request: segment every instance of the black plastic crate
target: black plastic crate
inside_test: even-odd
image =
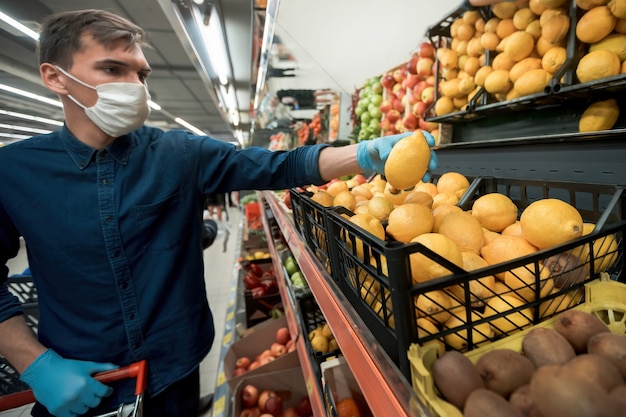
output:
[[[19,374],[11,364],[4,358],[0,356],[0,396],[28,390],[29,386],[25,383],[19,380]]]
[[[292,209],[293,213],[295,226],[300,235],[304,238],[308,246],[313,252],[322,265],[329,273],[332,277],[332,266],[330,260],[328,239],[325,222],[325,214],[326,208],[311,199],[313,193],[305,191],[301,192],[290,188]]]
[[[7,285],[10,292],[17,296],[21,303],[26,303],[38,302],[38,296],[36,288],[31,275],[13,275],[7,279]]]
[[[619,187],[607,185],[512,180],[500,178],[477,178],[460,202],[470,206],[473,199],[485,193],[497,191],[511,197],[521,210],[535,200],[548,197],[559,198],[577,207],[585,221],[597,223],[598,231],[562,245],[509,261],[470,272],[465,271],[418,243],[405,244],[393,241],[383,241],[351,223],[343,215],[353,214],[339,206],[327,211],[327,232],[331,238],[333,271],[343,293],[365,322],[379,343],[406,377],[410,379],[410,368],[406,353],[411,343],[421,344],[439,338],[448,348],[467,351],[535,324],[563,310],[583,302],[584,284],[598,277],[599,271],[594,267],[604,264],[594,256],[594,249],[600,247],[610,239],[616,240],[606,258],[616,262],[608,272],[616,279],[620,279],[624,264],[624,247],[623,234],[626,229],[623,204],[623,190]],[[417,284],[413,282],[410,258],[422,255],[450,271],[450,275]],[[591,255],[582,263],[550,274],[550,278],[559,279],[560,288],[546,287],[547,279],[543,265],[549,258],[551,262],[566,260],[569,253],[584,246]],[[500,287],[497,294],[492,291],[488,296],[477,297],[481,288],[493,288],[482,283],[490,277],[507,272],[519,277],[520,285]],[[433,326],[417,319],[425,319],[431,322],[444,321],[438,314],[453,316],[461,322],[446,329],[441,324]],[[454,287],[455,303],[449,304],[442,302],[436,291]],[[501,305],[494,315],[482,315],[485,311],[484,304],[488,298],[498,299]],[[518,296],[525,295],[526,303],[511,303],[507,296],[513,292]],[[582,280],[579,275],[581,268],[588,268],[591,274]],[[431,308],[424,309],[422,302],[427,302]]]
[[[310,333],[327,322],[318,305],[313,295],[309,294],[299,299],[299,306],[304,334],[301,336],[306,338],[305,343],[310,358],[314,360],[316,364],[315,370],[318,381],[321,381],[321,371],[320,367],[321,363],[333,358],[338,357],[341,353],[339,349],[333,349],[326,352],[320,352],[313,349],[311,342]]]

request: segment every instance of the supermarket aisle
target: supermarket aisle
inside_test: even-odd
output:
[[[214,318],[215,328],[215,339],[210,353],[200,365],[201,391],[202,395],[213,392],[216,384],[218,368],[220,363],[221,344],[223,339],[227,307],[232,284],[236,258],[240,256],[242,219],[241,209],[228,207],[228,223],[224,214],[224,222],[219,225],[218,236],[213,245],[204,251],[204,255],[207,296]],[[226,234],[224,228],[229,228],[229,235],[225,243]],[[203,416],[210,416],[210,411]]]
[[[201,391],[202,395],[213,392],[217,379],[217,372],[220,359],[220,347],[223,337],[227,306],[236,259],[240,254],[242,219],[240,208],[227,208],[229,221],[224,220],[219,226],[218,235],[213,245],[204,251],[205,271],[207,296],[213,313],[216,333],[214,344],[210,353],[200,365]],[[28,265],[25,249],[23,245],[21,250],[17,257],[9,261],[9,275],[22,273]],[[1,417],[23,417],[30,416],[30,405],[15,410],[0,412]],[[230,233],[225,233],[227,228]],[[209,416],[210,412],[203,415]]]

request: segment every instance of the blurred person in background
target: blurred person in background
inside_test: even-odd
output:
[[[282,189],[309,184],[323,184],[331,179],[360,172],[384,172],[385,161],[394,144],[407,134],[390,136],[343,147],[316,145],[277,152],[255,147],[238,150],[231,144],[180,130],[165,131],[143,125],[149,115],[147,79],[151,69],[143,53],[145,35],[143,29],[117,15],[102,10],[81,10],[53,14],[43,21],[38,48],[41,80],[63,103],[65,123],[60,130],[4,146],[0,150],[0,257],[4,268],[0,274],[0,354],[10,362],[33,391],[37,401],[32,410],[32,416],[98,415],[118,409],[119,404],[134,402],[134,380],[105,385],[95,380],[91,375],[144,359],[148,362],[147,388],[144,400],[144,415],[155,417],[187,417],[199,415],[199,364],[209,351],[214,339],[214,323],[206,296],[201,225],[205,195],[240,190]],[[25,239],[32,276],[38,290],[40,314],[38,332],[35,336],[23,320],[20,301],[7,290],[7,261],[18,254],[21,235]],[[435,140],[426,135],[431,147]],[[437,166],[433,156],[430,168]]]

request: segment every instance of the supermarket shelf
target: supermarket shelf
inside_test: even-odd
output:
[[[262,218],[264,229],[268,237],[267,242],[274,266],[277,281],[278,281],[279,290],[283,304],[284,312],[292,338],[295,337],[298,355],[301,365],[308,395],[311,402],[312,409],[314,417],[321,417],[325,416],[325,407],[321,387],[317,380],[317,376],[313,368],[314,365],[308,355],[308,351],[304,341],[307,333],[302,331],[303,327],[300,318],[301,316],[296,303],[294,301],[285,280],[290,278],[285,277],[281,259],[275,245],[267,215],[263,215]]]
[[[308,282],[311,290],[339,345],[340,349],[357,381],[373,415],[378,417],[389,416],[418,416],[431,417],[423,401],[417,397],[410,384],[401,374],[386,353],[380,349],[375,339],[362,320],[356,313],[337,286],[297,232],[292,220],[287,217],[274,197],[267,192],[262,193],[268,203],[288,245]]]

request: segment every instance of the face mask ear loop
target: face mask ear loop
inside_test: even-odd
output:
[[[64,69],[57,65],[55,65],[56,70],[57,69],[63,74],[67,77],[85,87],[95,90],[97,90],[96,88],[80,80],[66,71]],[[84,109],[88,108],[85,106],[76,99],[71,95],[68,94],[68,98],[69,98],[76,104],[83,109]]]

